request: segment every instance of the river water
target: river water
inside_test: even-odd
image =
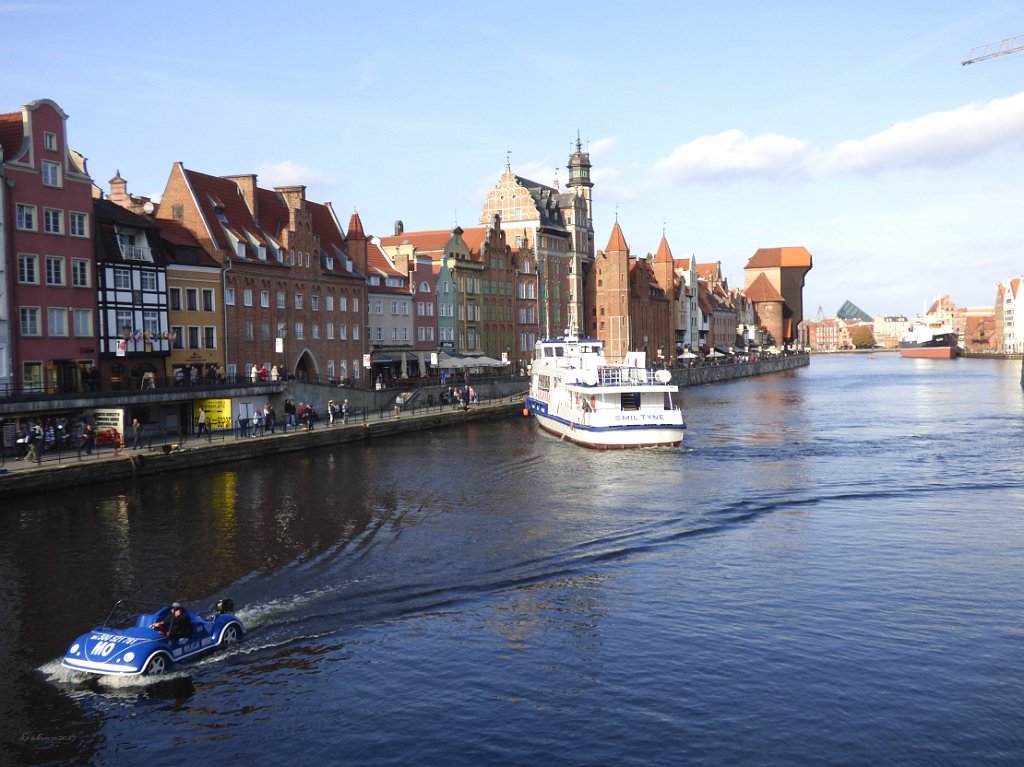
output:
[[[689,427],[684,449],[596,452],[558,441],[522,417],[342,447],[4,502],[0,520],[0,679],[1,763],[175,764],[215,762],[380,765],[965,765],[1024,764],[1024,456],[1024,407],[1019,362],[908,360],[882,355],[814,357],[810,367],[790,373],[684,390],[679,394]],[[84,682],[58,665],[72,638],[102,619],[116,598],[182,599],[199,609],[227,594],[248,629],[245,642],[149,685]]]

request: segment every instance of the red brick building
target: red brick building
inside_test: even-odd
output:
[[[93,247],[92,180],[88,174],[84,158],[70,149],[67,138],[67,115],[55,102],[44,99],[27,104],[18,112],[0,114],[0,147],[3,153],[3,172],[7,185],[4,196],[8,261],[6,290],[11,314],[11,369],[14,388],[52,393],[82,391],[97,360],[95,313],[97,304]]]

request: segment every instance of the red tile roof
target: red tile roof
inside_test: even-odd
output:
[[[812,256],[805,247],[798,246],[796,247],[764,248],[758,249],[748,262],[745,268],[808,267],[812,267]]]
[[[761,273],[745,292],[748,299],[754,303],[775,302],[784,302],[784,298],[779,292],[770,282],[763,272]]]
[[[0,145],[3,149],[3,160],[9,160],[21,149],[24,139],[24,132],[21,112],[0,114]]]
[[[657,263],[665,263],[674,264],[674,261],[670,247],[664,235],[663,235],[656,254],[654,260]]]

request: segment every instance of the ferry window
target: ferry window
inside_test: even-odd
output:
[[[554,356],[554,352],[553,348],[547,346],[544,350],[544,356],[546,357],[550,357]]]
[[[564,353],[565,351],[563,347],[557,347],[556,350],[556,356],[559,357],[565,357]]]

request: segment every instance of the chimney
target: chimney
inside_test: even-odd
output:
[[[236,176],[226,176],[225,179],[234,182],[237,186],[241,195],[247,206],[254,221],[259,222],[259,216],[257,192],[257,176],[254,174],[244,174]]]

